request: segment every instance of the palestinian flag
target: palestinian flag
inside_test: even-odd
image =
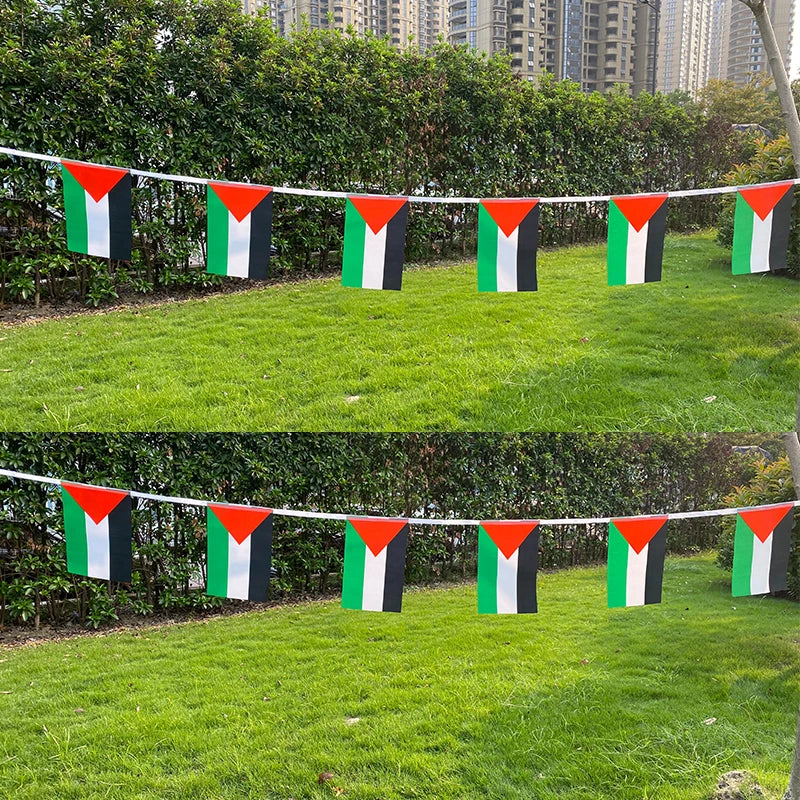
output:
[[[206,593],[215,596],[263,602],[267,599],[271,560],[272,524],[272,509],[224,504],[209,504],[207,508],[207,567],[208,573]]]
[[[662,583],[666,543],[666,531],[667,515],[616,519],[610,522],[608,538],[608,608],[661,603]]]
[[[645,194],[611,198],[609,206],[608,231],[608,286],[653,282],[661,280],[661,271],[667,207],[667,194]]]
[[[732,596],[741,596],[770,593],[787,590],[787,575],[793,519],[793,505],[789,503],[738,512],[735,531],[732,582]]]
[[[536,581],[538,562],[539,538],[538,521],[497,521],[480,523],[478,534],[478,614],[537,613]]]
[[[345,537],[342,607],[348,609],[401,612],[408,530],[408,521],[380,518],[352,518],[347,521]]]
[[[131,260],[132,221],[131,178],[128,170],[85,163],[61,160],[68,250],[75,252],[121,260]]]
[[[207,186],[207,228],[208,242],[207,273],[262,280],[267,278],[270,252],[273,196],[271,187],[227,182],[209,182]]]
[[[79,484],[61,483],[68,572],[75,574],[120,582],[131,582],[132,546],[132,503],[128,492]]]
[[[788,243],[793,195],[793,181],[787,181],[750,188],[740,189],[737,193],[735,210],[732,258],[732,274],[746,274],[786,268]]]
[[[485,199],[480,201],[478,212],[478,292],[537,291],[536,258],[540,207],[538,199]]]
[[[383,197],[362,195],[348,197],[345,218],[342,285],[348,287],[401,290],[406,225],[408,214],[408,200],[404,197]]]

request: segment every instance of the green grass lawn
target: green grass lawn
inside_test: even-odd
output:
[[[342,611],[334,601],[271,609],[234,617],[0,651],[0,796],[23,800],[90,798],[191,798],[281,800],[343,796],[347,800],[522,798],[585,800],[705,800],[719,775],[733,768],[751,770],[774,798],[786,787],[800,694],[800,615],[797,604],[769,598],[730,598],[730,585],[708,556],[667,560],[664,604],[644,608],[607,610],[603,568],[582,569],[540,576],[538,616],[478,617],[474,585],[406,593],[402,615]],[[317,784],[322,771],[335,775],[328,784]]]
[[[668,236],[661,284],[610,288],[605,285],[605,246],[576,247],[540,254],[538,293],[494,295],[476,293],[475,265],[408,270],[401,293],[343,289],[334,278],[150,308],[6,327],[0,340],[0,427],[9,430],[160,430],[663,430],[784,430],[792,427],[800,372],[800,282],[768,275],[731,277],[728,254],[706,233],[687,237]]]

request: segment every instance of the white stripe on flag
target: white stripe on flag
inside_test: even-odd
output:
[[[626,587],[626,606],[637,606],[644,605],[645,601],[645,585],[647,565],[647,559],[649,547],[649,542],[638,555],[629,545],[627,566]]]
[[[96,525],[89,515],[85,514],[87,545],[87,572],[89,577],[110,580],[109,520],[107,516]]]
[[[228,568],[227,597],[246,600],[248,597],[251,548],[251,536],[247,537],[240,546],[233,537],[228,533]]]
[[[228,210],[228,257],[227,276],[247,278],[249,269],[250,238],[251,230],[251,217],[249,213],[240,223]]]
[[[104,195],[99,202],[95,202],[89,193],[85,191],[86,203],[87,231],[87,246],[88,254],[96,256],[109,257],[110,253],[110,235],[108,194]]]
[[[633,226],[629,224],[628,231],[626,261],[626,284],[640,284],[645,282],[645,264],[647,240],[649,225],[649,221],[637,232]]]
[[[519,550],[516,550],[508,560],[503,553],[498,550],[497,571],[497,613],[517,614],[517,596],[516,592]]]
[[[517,256],[519,232],[519,228],[515,229],[510,236],[506,236],[498,225],[497,254],[497,292],[517,292]]]
[[[769,593],[769,577],[773,536],[771,533],[763,544],[758,537],[754,536],[751,570],[750,588],[751,594],[762,594]]]
[[[756,212],[753,212],[753,226],[751,248],[750,269],[751,273],[769,271],[769,253],[772,228],[773,212],[771,211],[763,222]]]
[[[362,599],[362,610],[381,611],[383,608],[383,600],[385,580],[386,562],[388,547],[384,547],[378,556],[374,556],[369,548],[365,547],[364,581]]]
[[[377,234],[373,234],[371,229],[365,222],[364,263],[362,281],[362,287],[372,289],[382,289],[384,276],[385,265],[387,225],[382,228]]]

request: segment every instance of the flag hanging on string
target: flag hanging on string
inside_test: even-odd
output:
[[[793,198],[793,181],[785,181],[749,188],[740,189],[737,193],[734,218],[734,231],[732,253],[732,274],[748,274],[786,268],[788,244]]]
[[[352,518],[347,521],[345,536],[342,600],[342,607],[348,609],[395,612],[401,611],[405,566],[405,558],[409,527],[406,520],[375,518]]]
[[[267,279],[271,241],[273,193],[271,187],[257,185],[225,182],[209,182],[207,186],[207,228],[208,244],[207,269],[208,273],[260,280]]]
[[[734,537],[734,549],[732,579],[732,596],[740,596],[762,594],[786,590],[793,512],[793,505],[790,503],[738,512]]]
[[[89,255],[122,260],[131,260],[132,221],[131,174],[126,169],[62,160],[61,166],[67,240],[67,248],[72,251]]]
[[[348,196],[345,216],[342,285],[348,287],[397,290],[401,290],[405,242],[405,235],[408,213],[408,200],[404,197],[362,196]]]
[[[608,282],[609,286],[661,281],[661,276],[668,194],[662,193],[612,197],[609,204],[608,231]]]
[[[209,504],[207,508],[207,595],[260,602],[267,601],[271,561],[272,529],[272,510],[258,507],[223,504]]]
[[[131,498],[128,492],[85,485],[61,482],[67,565],[68,572],[89,577],[122,582],[131,582],[132,544]]]
[[[608,568],[607,579],[609,608],[661,603],[663,573],[666,544],[667,515],[615,519],[610,522],[608,536]]]
[[[478,614],[537,613],[536,580],[537,576],[539,543],[538,521],[485,521],[480,523],[478,531]]]
[[[536,260],[540,209],[538,199],[509,199],[484,199],[480,201],[478,212],[478,253],[477,264],[479,292],[512,292],[537,290]]]

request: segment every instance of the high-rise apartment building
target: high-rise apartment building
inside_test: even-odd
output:
[[[722,24],[724,28],[724,49],[720,61],[719,78],[728,79],[740,84],[747,82],[755,74],[769,72],[769,66],[755,18],[751,10],[739,0],[728,0]],[[772,23],[782,58],[788,70],[790,61],[792,44],[794,5],[793,0],[765,0]]]
[[[411,47],[423,51],[434,45],[443,32],[444,18],[444,0],[241,0],[244,12],[254,14],[262,8],[269,8],[269,14],[279,31],[285,34],[294,28],[299,28],[306,24],[312,28],[346,31],[352,29],[358,36],[370,32],[381,37],[386,36],[391,44],[399,49]]]
[[[491,54],[503,51],[510,52],[512,68],[525,78],[532,79],[546,73],[576,81],[587,91],[606,91],[621,83],[633,90],[637,72],[637,58],[646,62],[647,48],[646,30],[639,18],[647,16],[646,6],[633,0],[485,0],[449,0],[448,41],[453,44],[465,44]]]
[[[657,89],[664,92],[682,90],[694,95],[705,85],[709,77],[714,5],[713,0],[660,0],[660,30],[657,54]]]

